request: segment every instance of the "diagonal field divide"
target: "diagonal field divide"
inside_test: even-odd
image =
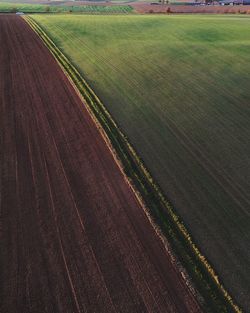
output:
[[[85,106],[54,58],[38,36],[21,17],[13,15],[0,15],[0,123],[1,127],[0,140],[0,239],[1,243],[0,264],[0,312],[11,313],[112,312],[149,312],[160,313],[165,312],[194,313],[203,312],[196,297],[166,246],[160,239],[145,213],[141,199],[137,197],[114,156]]]
[[[171,204],[163,195],[159,187],[155,182],[134,149],[130,144],[125,136],[117,126],[107,110],[84,79],[63,53],[58,48],[41,27],[30,17],[25,17],[26,20],[37,33],[51,52],[80,96],[84,99],[90,114],[103,135],[115,158],[117,163],[124,172],[127,179],[141,203],[145,203],[150,212],[149,218],[153,218],[153,222],[158,225],[163,233],[171,243],[173,248],[195,283],[196,286],[205,301],[204,306],[208,311],[215,312],[241,312],[241,310],[237,305],[224,287],[220,282],[218,277],[209,263],[196,246],[180,219],[176,214]]]

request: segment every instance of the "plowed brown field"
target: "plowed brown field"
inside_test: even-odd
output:
[[[0,240],[1,244],[0,265],[0,312],[9,313],[28,313],[119,312],[160,312],[201,312],[199,306],[154,230],[131,189],[127,184],[110,151],[90,116],[67,79],[47,49],[22,18],[15,16],[0,16],[0,124],[1,178],[0,183],[1,199]]]

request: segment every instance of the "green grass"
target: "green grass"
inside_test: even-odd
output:
[[[249,246],[250,236],[249,199],[250,181],[250,112],[249,108],[250,90],[249,86],[250,80],[250,18],[240,16],[88,16],[33,16],[47,30],[55,42],[78,67],[110,112],[139,154],[157,182],[174,205],[176,212],[180,215],[199,248],[212,264],[223,283],[241,306],[247,310],[250,306],[249,298],[250,280],[250,251]]]
[[[125,5],[118,5],[120,6],[112,5],[108,6],[94,5],[83,5],[79,6],[72,4],[72,6],[58,5],[53,5],[31,4],[26,4],[10,2],[0,2],[0,12],[8,13],[9,12],[13,12],[36,13],[83,13],[104,14],[125,13],[129,13],[133,11],[132,7]]]

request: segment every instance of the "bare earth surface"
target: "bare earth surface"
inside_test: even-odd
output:
[[[103,139],[77,95],[53,58],[37,36],[20,17],[0,15],[0,123],[1,127],[0,140],[0,163],[1,167],[0,186],[1,197],[0,240],[1,249],[0,260],[0,312],[9,313],[27,313],[120,312],[137,313],[148,312],[202,312],[176,267],[171,263],[169,255],[154,230],[121,173]]]

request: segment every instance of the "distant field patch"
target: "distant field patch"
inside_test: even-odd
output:
[[[44,16],[33,16],[37,22],[43,26],[57,44],[75,64],[94,89],[137,151],[183,220],[198,246],[214,267],[222,281],[241,306],[246,309],[250,307],[250,300],[248,296],[250,288],[250,251],[249,247],[250,235],[250,111],[249,107],[250,95],[250,19],[246,16],[148,16]]]
[[[105,14],[124,13],[129,13],[133,11],[132,7],[125,5],[110,5],[106,6],[102,5],[77,5],[68,6],[60,5],[53,5],[31,4],[25,4],[17,3],[9,2],[11,3],[5,2],[0,2],[0,12],[5,13],[13,13],[17,12],[32,13],[91,13],[96,14],[101,13]]]

